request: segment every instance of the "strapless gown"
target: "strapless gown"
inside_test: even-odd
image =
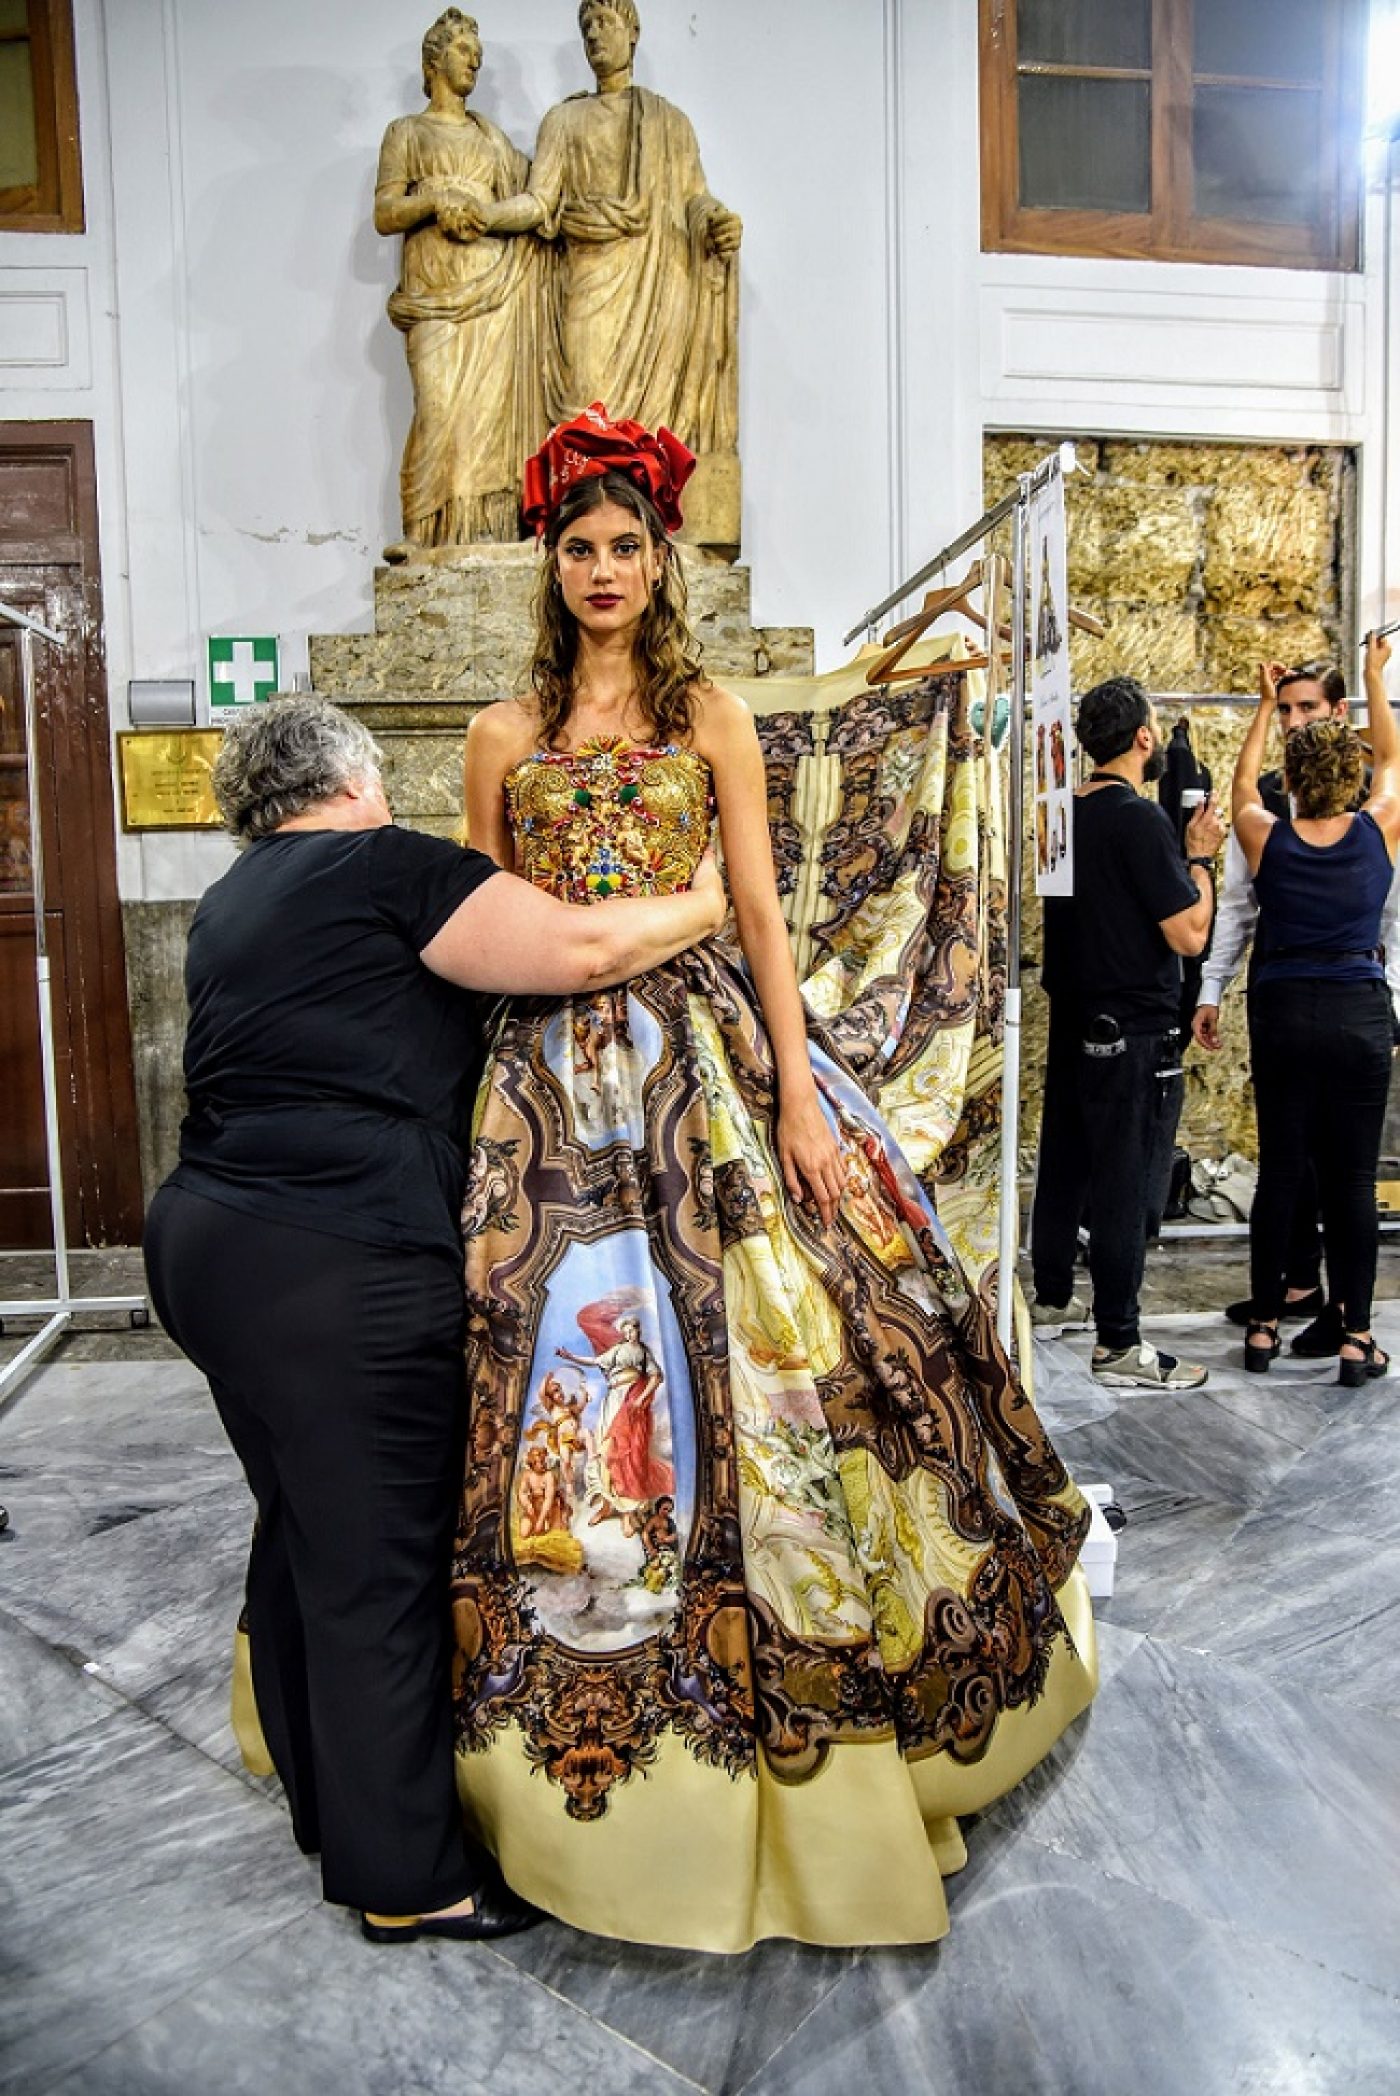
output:
[[[811,1066],[850,1171],[834,1227],[788,1195],[775,1160],[776,1081],[761,1012],[738,948],[719,938],[602,996],[511,1002],[479,1098],[465,1213],[471,1413],[465,1491],[452,1580],[459,1787],[468,1819],[520,1892],[577,1928],[648,1943],[735,1952],[768,1935],[838,1946],[932,1940],[948,1927],[942,1879],[966,1859],[958,1822],[1013,1786],[1090,1702],[1097,1677],[1092,1613],[1076,1558],[1089,1519],[915,1175],[819,1021],[810,1021]],[[674,890],[688,881],[712,829],[710,773],[695,752],[598,742],[525,761],[505,781],[521,872],[572,902]]]

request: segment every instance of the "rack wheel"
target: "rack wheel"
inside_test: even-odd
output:
[[[129,1314],[130,1324],[133,1329],[140,1329],[147,1328],[151,1322],[149,1309],[143,1306],[131,1310]]]

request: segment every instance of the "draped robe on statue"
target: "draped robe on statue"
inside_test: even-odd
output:
[[[651,91],[634,86],[622,93],[573,96],[546,114],[528,184],[544,211],[541,237],[562,239],[565,257],[555,280],[557,315],[546,342],[546,404],[551,422],[568,419],[600,399],[614,417],[634,417],[652,429],[665,424],[699,454],[733,453],[737,446],[737,260],[710,254],[706,230],[717,204],[707,188],[693,128],[682,112]]]
[[[451,239],[434,218],[405,234],[400,286],[387,305],[391,321],[405,333],[416,409],[401,467],[404,532],[419,543],[435,545],[519,538],[520,462],[540,443],[546,427],[540,384],[539,305],[545,254],[531,237]],[[495,201],[520,192],[529,164],[498,128],[468,110],[465,125],[424,112],[391,123],[381,149],[377,184],[415,186],[435,178],[468,183]]]

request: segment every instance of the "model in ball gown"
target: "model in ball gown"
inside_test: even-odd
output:
[[[930,1941],[948,1927],[942,1879],[966,1860],[958,1822],[1013,1786],[1089,1703],[1097,1677],[1092,1617],[1077,1555],[1089,1514],[1014,1374],[918,1180],[825,1027],[811,1020],[811,1062],[849,1172],[834,1226],[790,1195],[774,1160],[775,1077],[758,1001],[738,949],[719,939],[594,998],[512,1001],[479,1100],[466,1205],[470,1420],[466,1483],[452,1582],[459,1782],[466,1812],[518,1891],[575,1927],[638,1941],[732,1952],[770,1935],[835,1945]],[[670,891],[687,881],[711,836],[709,767],[687,747],[640,749],[598,739],[519,763],[504,783],[519,872],[567,900]]]

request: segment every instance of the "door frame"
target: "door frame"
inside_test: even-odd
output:
[[[52,462],[63,470],[67,499],[66,527],[23,538],[24,518],[10,527],[0,504],[0,594],[60,632],[77,624],[81,644],[61,654],[44,641],[34,642],[36,749],[42,821],[69,1240],[73,1246],[138,1243],[143,1213],[127,980],[117,877],[112,744],[104,645],[93,425],[88,421],[0,422],[0,482],[6,461]]]

